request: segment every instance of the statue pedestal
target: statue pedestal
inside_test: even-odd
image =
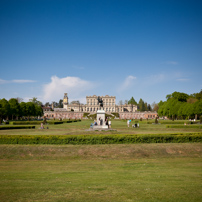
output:
[[[97,113],[97,124],[99,125],[94,125],[93,127],[94,131],[96,129],[108,129],[108,125],[105,125],[105,111],[103,110],[98,110]]]

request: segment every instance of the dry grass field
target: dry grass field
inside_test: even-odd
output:
[[[201,201],[202,195],[202,143],[183,143],[181,144],[171,143],[165,144],[148,144],[94,145],[0,145],[0,201],[7,202],[19,201],[17,202],[37,201],[56,202],[54,201],[91,202],[104,202],[109,201],[122,202],[141,201],[146,202],[151,201],[155,202],[170,201],[189,202],[191,201],[196,202]],[[166,124],[148,124],[144,121],[140,122],[140,128],[127,127],[126,122],[118,120],[112,121],[112,125],[113,131],[88,131],[92,120],[84,120],[80,122],[56,125],[47,125],[48,129],[39,129],[40,125],[36,125],[36,129],[0,130],[0,135],[67,135],[90,134],[149,134],[185,132],[202,132],[202,128],[185,128],[182,121],[182,128],[166,128]]]
[[[188,201],[201,201],[202,195],[202,143],[193,143],[173,144],[138,144],[116,145],[52,145],[0,145],[0,201],[87,201],[151,201]]]

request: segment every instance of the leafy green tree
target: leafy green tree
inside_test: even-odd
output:
[[[44,106],[46,107],[50,106],[50,103],[48,102],[46,102]]]
[[[144,101],[140,98],[138,105],[138,106],[139,109],[137,110],[141,111],[145,111],[145,105]]]
[[[170,106],[169,117],[171,118],[172,116],[172,120],[176,119],[176,118],[178,115],[178,111],[180,107],[180,106],[182,103],[177,100],[173,99],[170,99],[170,104],[169,102]]]
[[[137,105],[137,103],[133,97],[128,101],[128,104]]]
[[[27,115],[27,110],[26,103],[25,102],[21,102],[20,105],[20,116],[22,117],[23,116],[27,116],[28,114]]]
[[[12,117],[12,121],[13,119],[14,116],[17,117],[20,115],[20,106],[17,100],[18,99],[12,98],[7,102],[9,102],[10,108],[10,113]]]
[[[202,100],[202,89],[199,93],[195,93],[190,95],[190,97],[192,97],[198,100]]]
[[[202,115],[202,100],[200,100],[196,102],[193,104],[193,113],[195,114],[195,118],[196,120],[198,116]]]
[[[193,117],[194,113],[194,105],[190,103],[185,103],[184,112],[184,113],[187,117],[189,120],[191,117],[192,115]]]
[[[178,117],[182,118],[180,119],[185,119],[186,117],[186,104],[188,103],[185,102],[181,104],[179,109],[178,112]]]
[[[59,108],[63,108],[63,100],[61,98],[59,101]],[[79,103],[80,105],[80,102]]]
[[[42,116],[43,115],[43,111],[41,106],[37,105],[35,105],[35,116]]]
[[[166,99],[169,100],[172,96],[173,95],[170,94],[166,95]]]
[[[0,116],[3,118],[6,118],[8,121],[8,118],[10,114],[10,106],[8,102],[5,98],[4,98],[0,100],[1,108],[0,112],[1,112]]]
[[[26,110],[28,118],[29,120],[30,118],[30,116],[35,116],[36,114],[35,104],[32,102],[27,102],[26,105]]]
[[[174,91],[176,92],[172,93],[172,98],[177,99],[177,100],[182,102],[186,102],[189,96],[188,94],[178,92]]]
[[[0,125],[2,122],[2,106],[0,102]]]
[[[34,97],[28,101],[31,102],[37,105],[41,106],[42,104],[42,102],[38,101],[36,97]]]
[[[196,99],[201,100],[202,100],[202,90],[198,93],[196,93]]]
[[[152,108],[150,104],[147,105],[147,110],[150,111],[152,111]]]

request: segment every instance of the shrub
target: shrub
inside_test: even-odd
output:
[[[83,117],[87,117],[90,113],[83,113]]]
[[[0,126],[0,130],[4,130],[15,129],[35,129],[35,126]]]
[[[185,134],[181,133],[177,134],[164,134],[130,135],[95,135],[62,135],[54,136],[48,135],[50,136],[42,135],[34,135],[30,136],[26,135],[19,136],[21,135],[1,135],[0,138],[0,144],[71,144],[75,145],[84,144],[120,144],[143,143],[177,143],[198,142],[202,142],[202,133],[191,133]]]
[[[184,125],[180,124],[182,125],[166,125],[166,128],[195,128],[199,129],[202,128],[202,126],[200,125]]]
[[[112,114],[116,117],[118,118],[119,117],[119,113],[110,113]]]
[[[158,124],[158,120],[156,116],[155,120],[155,124]]]

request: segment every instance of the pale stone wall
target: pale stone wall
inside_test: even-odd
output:
[[[143,112],[120,112],[119,114],[119,118],[122,119],[138,119],[142,118],[143,119],[154,119],[158,116],[157,112],[154,112],[147,111]]]
[[[51,111],[53,112],[49,111],[45,112],[44,115],[45,116],[50,119],[59,119],[57,120],[62,119],[82,119],[83,117],[83,113],[81,112],[73,112],[61,111],[57,110],[59,111]]]

